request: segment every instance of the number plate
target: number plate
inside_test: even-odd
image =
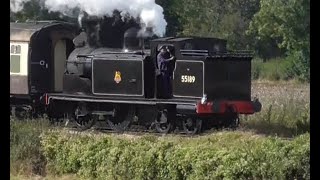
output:
[[[187,75],[182,75],[181,78],[181,82],[184,83],[194,83],[196,79],[195,76]]]

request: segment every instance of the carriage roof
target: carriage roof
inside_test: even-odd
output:
[[[57,21],[37,21],[35,22],[13,23],[10,23],[10,41],[21,41],[30,42],[33,35],[38,32],[45,29],[49,29],[58,26],[62,26],[68,28],[73,27],[74,29],[74,25],[70,23],[63,22]]]

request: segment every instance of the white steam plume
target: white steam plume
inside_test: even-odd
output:
[[[154,33],[159,36],[164,36],[167,23],[164,18],[163,12],[163,8],[155,3],[155,0],[44,0],[46,8],[50,11],[57,11],[66,14],[71,10],[75,8],[80,8],[80,10],[85,11],[88,15],[97,16],[105,16],[103,15],[112,16],[113,10],[119,10],[124,14],[128,13],[135,18],[140,18],[141,22],[144,26],[152,28]],[[16,2],[18,3],[22,1],[29,1],[27,0],[10,0],[10,2]]]

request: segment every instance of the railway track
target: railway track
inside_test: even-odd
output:
[[[250,132],[249,130],[241,127],[235,129],[233,128],[214,128],[203,131],[199,134],[187,134],[183,131],[177,129],[169,133],[160,133],[158,132],[154,129],[143,129],[133,128],[123,131],[116,131],[110,128],[104,127],[103,127],[96,125],[90,128],[85,130],[78,128],[76,124],[75,123],[72,125],[67,127],[65,126],[55,126],[61,128],[68,133],[78,135],[78,134],[91,135],[102,135],[109,134],[116,135],[131,136],[135,137],[146,136],[150,135],[159,137],[168,136],[174,136],[192,138],[209,136],[210,135],[217,134],[223,132],[229,131],[230,132],[234,131],[245,132]],[[269,135],[256,133],[252,132],[255,136],[266,137],[275,137]],[[276,137],[285,140],[292,140],[295,138],[291,137]]]
[[[86,129],[83,129],[80,127],[74,122],[72,122],[67,125],[66,126],[65,122],[58,124],[54,124],[54,127],[58,127],[71,132],[80,133],[84,133],[88,132],[108,134],[120,134],[141,135],[154,135],[159,136],[172,135],[176,135],[188,137],[192,137],[203,136],[211,134],[217,132],[221,132],[222,128],[215,128],[203,131],[199,134],[188,134],[186,133],[182,130],[177,128],[173,130],[168,133],[163,133],[157,132],[155,128],[148,128],[150,129],[137,125],[133,125],[128,129],[122,130],[115,130],[110,127],[108,127],[107,123],[103,121],[98,121],[97,123],[90,128]],[[223,130],[233,130],[235,129],[225,128]]]

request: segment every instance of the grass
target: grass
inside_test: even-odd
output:
[[[49,128],[48,121],[44,120],[45,119],[31,120],[21,121],[15,120],[11,118],[10,121],[10,173],[17,175],[21,174],[28,175],[45,175],[45,158],[42,153],[40,146],[40,135]]]
[[[259,80],[264,79],[262,80],[277,81],[284,81],[293,80],[299,82],[309,82],[309,73],[304,71],[307,71],[307,66],[303,66],[303,65],[299,63],[294,61],[294,57],[288,57],[284,58],[277,58],[271,59],[265,62],[258,58],[253,59],[252,64],[252,79],[255,80]]]
[[[28,176],[24,175],[20,175],[10,174],[10,179],[13,180],[31,180],[29,179],[36,180],[57,180],[55,179],[64,180],[77,180],[80,178],[75,175],[67,175],[57,176],[49,175],[45,177],[36,175],[30,175]]]
[[[284,74],[284,70],[282,64],[283,64],[281,59],[277,59],[271,60],[265,63],[262,60],[258,59],[254,59],[252,62],[252,77],[254,80],[261,79],[266,79],[272,81],[277,81],[281,79],[282,74]]]
[[[242,125],[247,128],[255,131],[259,133],[264,133],[272,135],[291,137],[311,131],[310,130],[310,88],[309,84],[305,84],[290,82],[280,82],[276,83],[272,82],[254,82],[252,88],[252,95],[258,97],[263,106],[262,111],[253,115],[247,116],[242,116]]]

